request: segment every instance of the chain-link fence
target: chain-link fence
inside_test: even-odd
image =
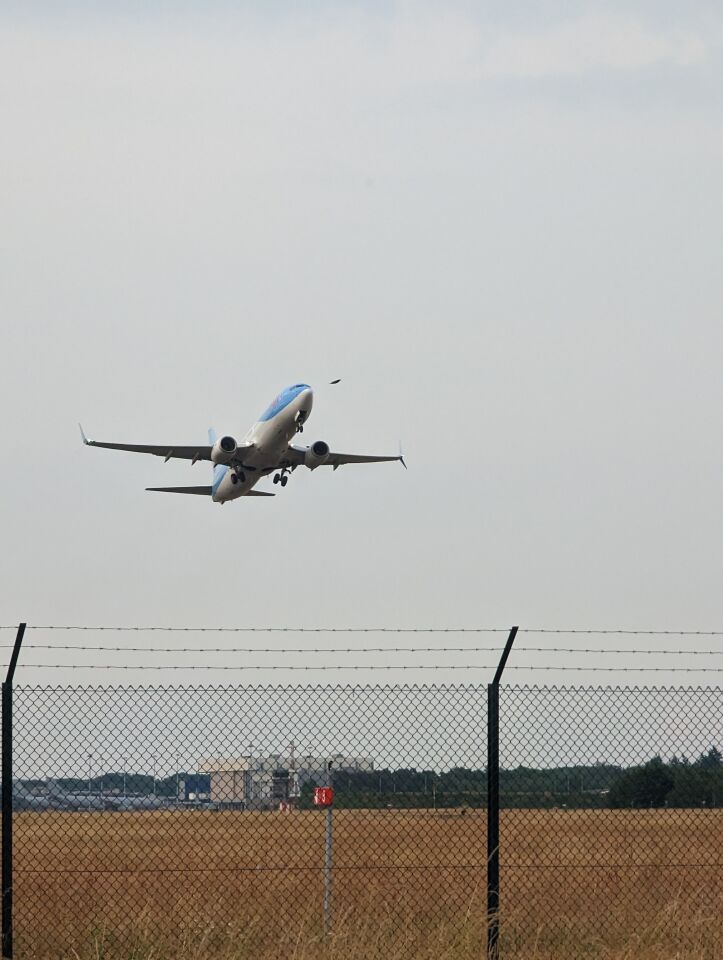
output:
[[[500,693],[500,752],[502,920],[504,942],[510,952],[535,942],[552,946],[560,939],[581,945],[637,950],[632,956],[722,957],[723,949],[723,691],[719,688],[590,687],[586,688],[502,687]]]
[[[303,685],[224,687],[16,687],[14,693],[14,953],[17,958],[105,957],[401,958],[480,959],[486,937],[487,783],[487,688],[481,685]],[[592,957],[633,937],[711,960],[723,954],[723,728],[723,691],[718,688],[500,688],[501,887],[501,957]],[[327,798],[316,789],[330,782],[335,795],[331,809],[314,803]]]

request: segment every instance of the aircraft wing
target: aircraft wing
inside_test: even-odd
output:
[[[149,454],[162,457],[167,461],[173,458],[178,459],[190,460],[194,463],[200,460],[211,461],[212,446],[200,444],[191,446],[183,445],[153,445],[116,443],[95,441],[87,438],[81,426],[81,434],[84,444],[91,446],[109,449]],[[241,462],[240,458],[245,446],[239,446],[235,461]]]
[[[392,456],[384,456],[362,455],[337,453],[331,452],[325,465],[330,465],[335,468],[341,465],[356,463],[366,463],[389,462],[398,461],[404,463],[402,455]]]
[[[371,463],[400,461],[406,470],[406,464],[402,455],[390,456],[383,456],[337,453],[332,451],[323,465],[331,466],[335,469],[342,465],[360,463]],[[300,445],[289,445],[287,457],[289,466],[297,466],[304,463],[307,448]]]
[[[201,460],[211,461],[211,447],[207,445],[191,446],[152,445],[126,444],[102,442],[85,439],[86,445],[110,449],[150,454],[162,457],[166,460],[174,458],[196,461]]]

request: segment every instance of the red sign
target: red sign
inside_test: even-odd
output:
[[[334,792],[331,787],[315,787],[314,792],[313,801],[315,806],[324,807],[328,807],[332,805]]]

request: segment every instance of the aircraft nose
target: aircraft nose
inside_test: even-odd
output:
[[[313,405],[313,390],[308,386],[300,395],[300,409],[304,410],[308,413],[311,409]]]

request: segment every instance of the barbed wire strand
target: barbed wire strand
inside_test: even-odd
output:
[[[148,653],[190,653],[283,654],[416,653],[463,652],[472,653],[501,651],[499,646],[486,646],[382,647],[330,647],[326,648],[280,647],[156,647],[56,644],[29,644],[24,648],[28,651],[39,650],[91,651]],[[578,647],[543,647],[522,645],[514,648],[515,652],[618,654],[694,656],[723,656],[723,650],[676,650],[656,648],[600,648]],[[13,644],[0,644],[0,648],[12,649]]]
[[[140,625],[121,626],[105,625],[92,626],[86,625],[41,625],[27,624],[27,630],[93,631],[144,632],[210,632],[269,633],[275,632],[286,633],[468,633],[509,633],[509,627],[362,627],[305,627],[283,626],[229,626],[207,627]],[[0,627],[0,629],[18,629],[16,624]]]
[[[203,633],[207,632],[258,633],[377,633],[386,634],[391,633],[410,634],[509,633],[510,627],[391,627],[385,626],[367,627],[241,626],[197,626],[123,625],[43,625],[27,624],[27,630],[144,632],[180,632]],[[680,636],[723,636],[723,630],[655,629],[595,628],[563,628],[519,627],[519,633],[568,635],[577,634],[581,635]],[[0,625],[0,630],[16,630],[18,624]]]

